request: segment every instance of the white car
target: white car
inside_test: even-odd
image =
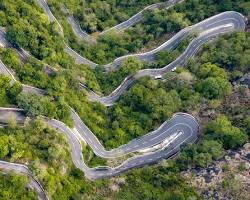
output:
[[[155,76],[155,79],[162,79],[163,78],[162,75],[159,75]]]
[[[175,66],[174,68],[170,70],[173,72],[176,70],[176,67]]]

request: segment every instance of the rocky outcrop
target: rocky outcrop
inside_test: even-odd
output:
[[[249,195],[250,187],[250,143],[246,143],[244,147],[236,151],[227,151],[224,157],[221,159],[212,163],[208,168],[202,169],[193,169],[186,171],[182,172],[183,176],[187,177],[187,179],[191,185],[195,187],[200,194],[203,199],[208,200],[221,199],[225,200],[244,199],[250,199],[250,193]]]

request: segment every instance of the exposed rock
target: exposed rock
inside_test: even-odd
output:
[[[212,163],[210,166],[205,169],[191,169],[185,172],[182,172],[182,175],[186,177],[190,184],[195,187],[200,194],[202,199],[209,200],[215,199],[232,200],[236,200],[250,199],[250,193],[249,195],[250,187],[250,154],[249,150],[250,145],[246,144],[243,148],[237,151],[227,151],[227,154],[221,159]],[[244,163],[244,169],[239,169],[240,163]],[[223,171],[222,169],[224,165],[228,165],[228,169]]]
[[[250,89],[250,73],[247,74],[246,74],[240,79],[240,83],[243,85],[247,85]]]
[[[239,153],[236,153],[234,157],[236,160],[240,161],[240,157],[241,157]]]
[[[231,160],[231,158],[229,156],[225,156],[225,160],[228,162],[232,161]]]
[[[124,184],[125,184],[125,179],[123,178],[114,178],[113,177],[112,182],[110,186],[111,190],[116,192],[119,191],[120,187]]]

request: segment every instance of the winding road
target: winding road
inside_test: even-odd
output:
[[[228,11],[207,19],[203,21],[192,26],[187,27],[176,34],[170,39],[158,47],[148,52],[135,54],[131,54],[120,57],[115,59],[114,61],[103,66],[105,69],[107,71],[119,69],[123,61],[130,57],[135,57],[142,61],[149,62],[155,61],[156,56],[158,52],[165,50],[172,50],[178,46],[178,44],[186,38],[191,34],[196,32],[200,34],[207,32],[211,32],[206,34],[210,39],[216,36],[211,34],[218,34],[235,31],[244,30],[245,26],[245,18],[240,13],[232,11]],[[175,5],[175,4],[183,2],[185,0],[172,0],[162,3],[158,3],[147,7],[138,13],[142,14],[136,14],[126,21],[120,24],[105,31],[106,32],[112,31],[116,27],[129,27],[134,25],[133,21],[138,21],[133,19],[134,17],[140,21],[142,16],[143,10],[152,9],[150,10],[159,8],[161,4],[167,5],[167,8]],[[89,65],[92,69],[96,68],[99,64],[92,61],[84,57],[78,53],[70,47],[65,42],[65,50],[68,54],[74,58],[77,64],[84,64]],[[49,18],[51,22],[55,22],[62,28],[60,24],[51,11],[47,4],[46,0],[37,0],[39,4],[43,9]],[[233,26],[231,31],[229,30],[225,31],[217,30],[212,29],[221,29],[225,28],[230,29],[229,24]],[[73,30],[76,24],[70,22],[73,20],[69,21],[69,22]],[[200,41],[202,41],[206,42],[204,39]],[[122,25],[123,23],[128,25]]]
[[[14,171],[15,173],[23,175],[28,176],[28,177],[30,181],[29,186],[30,188],[34,188],[38,194],[39,199],[43,200],[47,200],[49,199],[44,190],[42,186],[39,181],[38,181],[33,177],[31,172],[30,171],[27,166],[19,164],[2,161],[0,161],[0,170],[4,170],[6,172]]]
[[[175,5],[175,4],[183,2],[185,0],[169,0],[169,1],[161,3],[151,4],[153,5],[148,6],[130,18],[126,21],[119,24],[100,33],[100,35],[102,35],[108,32],[113,31],[120,31],[130,27],[137,23],[141,20],[143,16],[143,12],[146,10],[153,10],[163,6],[167,8],[167,9]],[[149,52],[145,54],[136,54],[124,56],[117,59],[111,63],[108,64],[104,66],[106,70],[111,70],[116,68],[119,67],[122,62],[123,61],[129,57],[134,56],[132,57],[137,57],[143,61],[152,61],[153,58],[151,54],[155,55],[158,51],[166,49],[171,49],[175,47],[178,43],[178,41],[176,41],[176,45],[170,46],[168,46],[164,44],[159,47],[155,50],[151,52]],[[93,62],[82,56],[75,51],[65,43],[65,51],[75,59],[77,64],[84,64],[88,65],[93,68],[97,67],[98,65],[99,64]],[[81,29],[79,25],[74,19],[72,15],[68,15],[68,21],[77,37],[80,38],[93,42],[94,39],[89,35],[83,31]],[[41,6],[51,22],[56,22],[60,28],[60,32],[63,36],[63,29],[62,27],[56,18],[51,11],[46,1],[47,0],[37,0],[38,4]],[[178,39],[182,39],[184,38],[180,38]]]
[[[217,37],[221,34],[231,33],[235,31],[244,31],[245,27],[245,20],[244,16],[237,12],[232,11],[228,11],[217,15],[207,19],[195,25],[186,28],[177,33],[174,37],[169,40],[159,47],[149,52],[141,54],[131,55],[140,59],[140,60],[147,61],[153,60],[155,55],[161,50],[172,49],[178,45],[183,39],[193,32],[197,32],[198,36],[192,40],[184,52],[175,60],[166,66],[162,68],[158,69],[144,69],[137,72],[136,74],[130,75],[124,79],[124,80],[110,95],[103,97],[100,96],[86,87],[84,84],[79,84],[88,91],[89,99],[92,101],[98,101],[106,106],[112,106],[119,98],[121,94],[131,86],[134,82],[142,77],[147,76],[154,78],[158,76],[163,76],[167,73],[179,66],[184,66],[188,61],[188,60],[194,56],[203,44],[208,42]],[[116,59],[114,63],[122,63],[122,59],[123,60],[127,58],[126,56]]]
[[[156,162],[164,158],[168,158],[180,151],[181,145],[195,141],[198,136],[199,125],[196,119],[191,115],[184,113],[176,113],[172,118],[161,125],[158,129],[117,148],[109,151],[106,150],[94,134],[94,133],[90,131],[77,114],[72,109],[72,118],[74,122],[74,128],[70,128],[62,122],[57,120],[51,120],[44,117],[45,120],[50,127],[54,128],[65,135],[68,139],[71,149],[71,155],[73,162],[77,168],[81,169],[85,174],[86,177],[90,179],[96,179],[106,177],[111,177],[133,168]],[[82,152],[81,141],[86,141],[95,154],[103,158],[116,158],[132,153],[136,153],[139,155],[129,158],[120,165],[114,168],[106,166],[102,166],[94,168],[89,168],[84,162]],[[0,116],[0,123],[6,123],[6,116],[10,115],[18,117],[18,122],[23,124],[26,118],[23,110],[12,108],[0,108],[0,113],[6,114],[3,119]],[[172,138],[174,134],[176,137]]]
[[[169,1],[152,4],[146,7],[142,10],[131,17],[127,20],[113,27],[107,29],[102,32],[99,33],[99,35],[103,35],[111,31],[119,32],[129,28],[140,22],[143,18],[143,13],[146,11],[154,10],[159,8],[161,7],[165,7],[163,8],[168,9],[174,6],[175,4],[183,2],[185,0],[169,0]],[[82,40],[85,40],[90,42],[94,42],[95,40],[92,36],[82,30],[78,22],[74,18],[72,14],[66,9],[67,14],[68,12],[67,19],[68,21],[72,28],[72,29],[77,37]],[[51,20],[53,20],[53,18],[51,15]],[[47,1],[45,0],[38,0],[41,1]]]
[[[155,163],[164,158],[168,158],[179,152],[182,145],[189,143],[195,142],[198,137],[199,125],[196,119],[192,116],[186,113],[177,113],[169,120],[163,123],[158,129],[119,147],[108,152],[95,135],[84,123],[72,108],[71,114],[74,124],[74,128],[70,128],[65,124],[57,120],[52,120],[44,118],[49,126],[56,129],[65,135],[68,139],[69,144],[71,148],[71,154],[72,160],[75,166],[84,172],[86,177],[93,180],[105,177],[110,177],[118,175],[133,168],[143,166],[148,164]],[[109,106],[113,105],[118,99],[121,94],[126,90],[137,80],[142,77],[147,76],[154,78],[159,75],[163,76],[168,72],[176,67],[185,65],[189,59],[193,57],[204,43],[208,42],[220,35],[244,30],[245,26],[245,17],[239,13],[232,11],[228,11],[207,19],[195,25],[183,29],[172,38],[157,48],[151,51],[146,53],[124,56],[105,66],[107,70],[112,70],[118,68],[124,59],[133,56],[138,58],[143,61],[153,61],[157,52],[167,49],[169,50],[173,49],[185,38],[193,32],[197,32],[198,36],[192,40],[187,48],[178,58],[168,65],[160,69],[146,69],[138,71],[136,74],[128,76],[121,84],[120,86],[109,95],[105,97],[101,97],[89,90],[83,85],[89,92],[89,99],[92,101],[98,101],[104,105]],[[82,141],[86,142],[97,156],[104,158],[114,158],[121,157],[128,154],[135,153],[138,155],[129,158],[120,165],[113,168],[106,166],[101,166],[94,168],[89,168],[84,162],[81,143]],[[0,161],[0,168],[6,170],[10,169],[20,173],[26,174],[30,177],[32,185],[38,192],[41,199],[48,199],[40,183],[34,179],[26,166]],[[24,123],[25,117],[21,109],[7,108],[0,108],[1,117],[10,113],[15,114],[18,118],[20,123]],[[93,67],[98,65],[79,55],[66,45],[66,51],[71,55],[73,54],[78,56],[79,62],[91,65]],[[57,21],[47,5],[45,0],[37,0],[44,9],[48,15],[51,21]],[[0,72],[8,76],[15,82],[16,80],[12,72],[0,61]],[[34,92],[45,96],[45,91],[27,85],[23,85],[23,92]],[[0,41],[3,46],[8,47],[4,40],[4,35],[0,30]],[[2,120],[0,116],[0,123],[6,124],[6,116]]]

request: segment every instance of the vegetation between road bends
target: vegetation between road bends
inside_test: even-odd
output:
[[[42,115],[59,119],[72,126],[68,104],[72,106],[82,118],[86,124],[97,136],[108,149],[113,148],[121,145],[154,129],[171,116],[174,112],[183,111],[195,114],[201,122],[205,119],[201,114],[204,110],[204,104],[214,109],[215,114],[209,118],[202,137],[200,143],[184,147],[179,157],[156,166],[133,170],[119,178],[89,182],[84,178],[84,174],[73,166],[71,160],[67,142],[59,133],[49,128],[39,119],[33,122],[27,122],[24,127],[18,127],[14,124],[0,130],[0,155],[1,159],[22,163],[28,163],[33,173],[42,183],[46,191],[52,199],[156,199],[182,199],[195,198],[197,195],[193,188],[189,187],[179,173],[183,169],[194,167],[206,167],[215,159],[221,158],[225,149],[237,148],[243,144],[249,135],[249,104],[233,105],[228,100],[231,96],[243,99],[246,95],[240,96],[240,90],[236,90],[234,86],[244,74],[249,73],[250,59],[250,33],[235,33],[230,36],[224,36],[215,42],[206,45],[196,58],[190,61],[186,68],[181,68],[167,75],[165,81],[160,82],[146,77],[139,80],[133,87],[123,94],[115,106],[111,108],[107,108],[98,103],[90,103],[87,98],[86,92],[79,89],[79,81],[86,83],[89,87],[102,94],[110,92],[124,76],[134,73],[147,65],[135,59],[125,61],[121,69],[113,73],[105,74],[100,66],[95,71],[84,65],[76,65],[71,57],[63,51],[64,45],[62,36],[58,34],[57,25],[49,22],[46,16],[36,2],[28,0],[20,1],[5,0],[0,2],[0,25],[6,27],[7,39],[15,46],[19,45],[30,52],[34,57],[24,61],[19,59],[14,49],[1,49],[0,54],[2,61],[14,71],[19,81],[38,87],[47,91],[48,95],[44,97],[27,94],[21,94],[21,85],[17,83],[11,86],[9,79],[0,75],[0,106],[17,105],[25,109],[27,114],[32,117]],[[108,34],[97,39],[97,43],[92,45],[77,40],[63,16],[59,16],[61,12],[61,2],[49,1],[51,8],[64,27],[65,39],[72,47],[88,58],[102,64],[112,61],[116,57],[132,52],[138,51],[142,47],[147,47],[148,42],[162,38],[167,31],[168,36],[188,25],[195,23],[219,12],[227,10],[236,10],[246,14],[249,12],[249,2],[242,0],[234,1],[228,0],[218,1],[192,0],[187,0],[169,10],[162,9],[151,12],[145,12],[143,21],[120,34]],[[101,22],[102,16],[96,16],[98,24],[93,31],[100,31],[126,18],[116,18],[121,15],[116,13]],[[33,194],[21,189],[27,182],[14,177],[15,182],[13,195],[13,199],[20,199],[19,194],[30,199]],[[153,67],[159,67],[175,59],[176,55],[169,52],[161,52],[159,56],[160,62]],[[103,3],[86,1],[85,4],[91,4],[91,16],[103,8]],[[9,192],[9,182],[13,183],[12,178],[6,178],[2,175],[0,182],[6,184],[4,189],[0,190]],[[139,6],[132,9],[122,9],[122,14],[130,15],[143,7]],[[48,74],[45,62],[49,63],[55,72]],[[119,1],[116,12],[120,12],[124,1]],[[70,10],[74,11],[74,7],[68,2],[64,2]],[[19,188],[17,193],[15,188],[17,183]],[[82,7],[76,6],[76,10]]]

